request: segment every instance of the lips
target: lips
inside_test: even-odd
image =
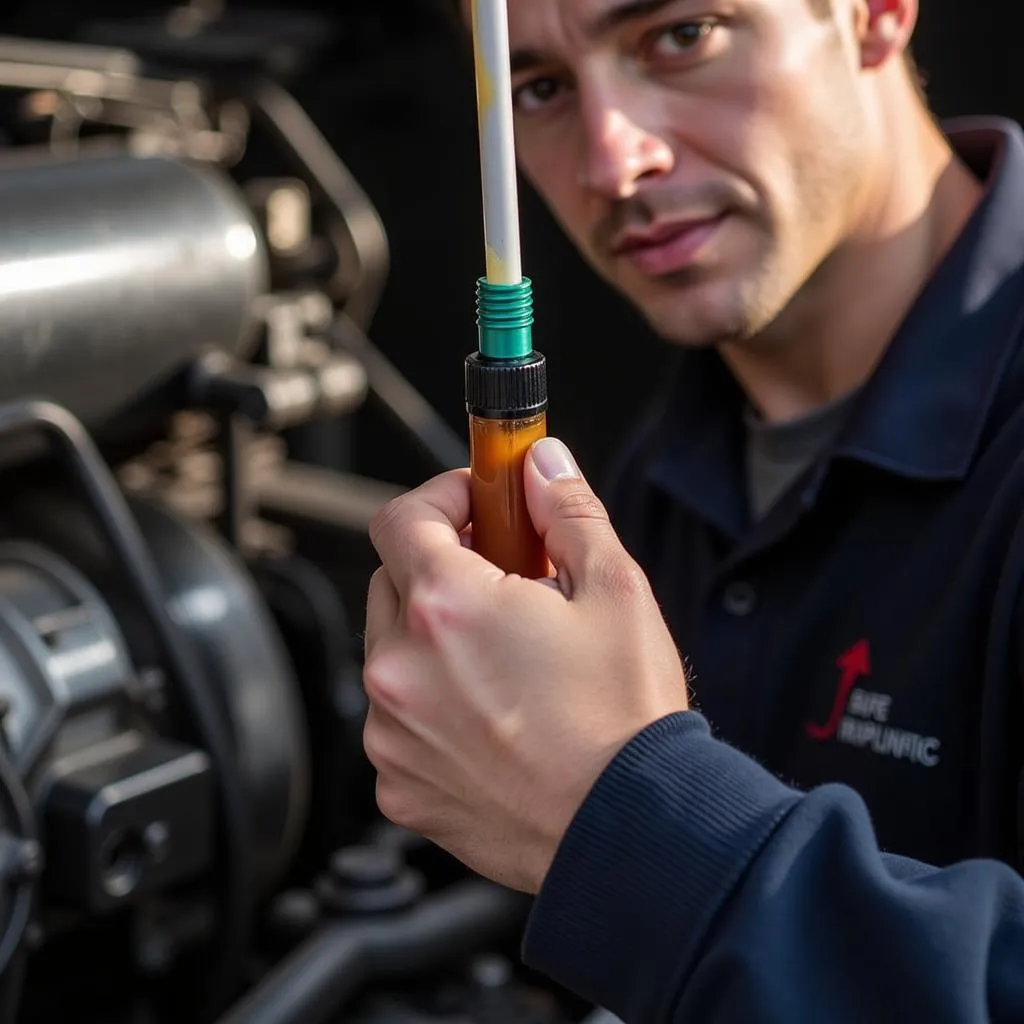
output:
[[[696,262],[705,246],[715,235],[725,219],[723,215],[716,217],[664,225],[655,231],[626,235],[613,250],[616,256],[627,259],[640,272],[648,276],[660,276],[685,270]]]

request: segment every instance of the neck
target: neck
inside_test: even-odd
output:
[[[857,211],[856,229],[846,236],[778,319],[760,336],[742,345],[722,346],[721,354],[752,402],[766,420],[777,422],[798,418],[856,389],[869,378],[932,273],[965,226],[982,195],[982,187],[957,157],[915,97],[913,106],[887,123],[886,154],[882,188]]]

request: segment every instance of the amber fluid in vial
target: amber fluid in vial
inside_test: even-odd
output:
[[[523,479],[525,460],[531,446],[546,435],[546,412],[521,419],[490,419],[470,415],[472,545],[474,550],[507,573],[538,580],[549,575],[549,564],[543,543],[533,526],[526,504]]]

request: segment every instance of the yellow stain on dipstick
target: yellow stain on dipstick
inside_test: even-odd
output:
[[[488,246],[486,253],[486,270],[488,282],[492,284],[513,284],[518,282],[512,281],[507,263],[493,247]]]

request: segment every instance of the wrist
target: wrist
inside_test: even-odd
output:
[[[554,771],[547,777],[558,787],[551,795],[548,802],[549,811],[537,833],[537,838],[532,846],[531,869],[527,876],[531,895],[540,892],[564,842],[580,812],[608,769],[631,744],[658,720],[654,720],[617,737],[603,746],[597,753],[586,759],[590,763],[574,777],[566,771]]]

